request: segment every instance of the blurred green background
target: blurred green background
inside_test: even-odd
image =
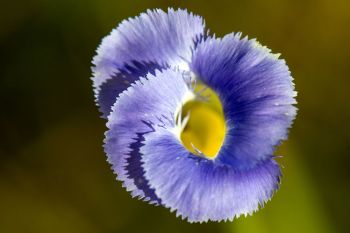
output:
[[[66,233],[123,232],[169,232],[296,233],[307,233],[350,232],[349,210],[350,206],[350,103],[350,4],[349,0],[227,1],[176,1],[58,0],[34,0],[22,1],[1,1],[0,16],[0,46],[1,50],[0,95],[2,105],[0,123],[0,232]],[[298,91],[298,115],[289,137],[277,153],[285,156],[278,161],[283,165],[284,175],[280,189],[266,206],[256,214],[226,223],[190,224],[177,218],[165,208],[154,207],[132,198],[115,179],[106,160],[102,147],[103,134],[106,129],[104,120],[100,119],[93,97],[90,67],[92,58],[101,39],[123,19],[134,16],[147,9],[156,7],[165,9],[169,6],[186,8],[204,17],[208,28],[219,36],[234,31],[242,31],[244,35],[255,37],[274,52],[280,52],[289,65]]]

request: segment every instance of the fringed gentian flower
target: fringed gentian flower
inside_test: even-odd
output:
[[[117,177],[132,196],[167,208],[191,222],[231,220],[241,215],[251,214],[272,197],[280,182],[281,171],[273,155],[275,149],[287,136],[288,130],[296,114],[295,101],[296,94],[290,73],[284,61],[254,40],[242,39],[240,33],[227,35],[220,39],[207,33],[203,19],[184,10],[169,9],[167,13],[161,10],[150,10],[135,18],[124,21],[103,40],[93,61],[93,79],[96,101],[103,116],[107,121],[108,130],[105,135],[105,151]]]

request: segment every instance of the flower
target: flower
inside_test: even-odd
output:
[[[106,37],[102,41],[93,60],[93,82],[96,100],[103,117],[107,119],[108,130],[105,135],[104,148],[113,170],[123,185],[134,196],[154,204],[166,207],[192,222],[231,220],[241,215],[251,214],[270,199],[279,186],[281,173],[280,168],[273,154],[275,149],[287,136],[288,130],[296,114],[294,85],[288,68],[284,61],[256,41],[241,37],[241,33],[229,34],[220,39],[206,33],[203,19],[185,10],[174,10],[170,8],[167,12],[160,10],[149,10],[135,18],[124,21]],[[209,97],[204,95],[205,92],[211,93]]]

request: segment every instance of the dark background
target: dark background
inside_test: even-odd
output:
[[[2,1],[0,9],[0,49],[1,53],[0,84],[1,111],[0,130],[0,232],[82,232],[86,233],[95,232],[212,232],[301,233],[350,232],[349,212],[350,206],[350,163],[350,123],[350,69],[350,2],[346,0],[230,1],[153,1],[32,0],[28,1]],[[106,129],[104,120],[100,118],[93,97],[90,66],[91,60],[100,41],[123,19],[135,16],[148,8],[165,8],[169,6],[186,8],[204,17],[208,28],[219,36],[235,31],[240,31],[252,38],[256,36],[261,43],[280,53],[287,62],[293,75],[298,93],[298,115],[289,137],[277,153],[285,156],[278,161],[284,166],[281,189],[264,208],[252,216],[244,217],[229,223],[190,224],[177,218],[165,208],[154,207],[132,198],[115,179],[106,160],[102,147],[103,134]]]

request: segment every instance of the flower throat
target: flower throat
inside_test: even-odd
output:
[[[183,105],[181,116],[188,116],[187,122],[180,134],[180,138],[183,145],[192,153],[200,156],[204,156],[210,159],[214,159],[218,153],[224,140],[226,129],[225,120],[221,102],[219,98],[214,91],[202,83],[197,82],[195,86],[196,98],[188,101]]]

